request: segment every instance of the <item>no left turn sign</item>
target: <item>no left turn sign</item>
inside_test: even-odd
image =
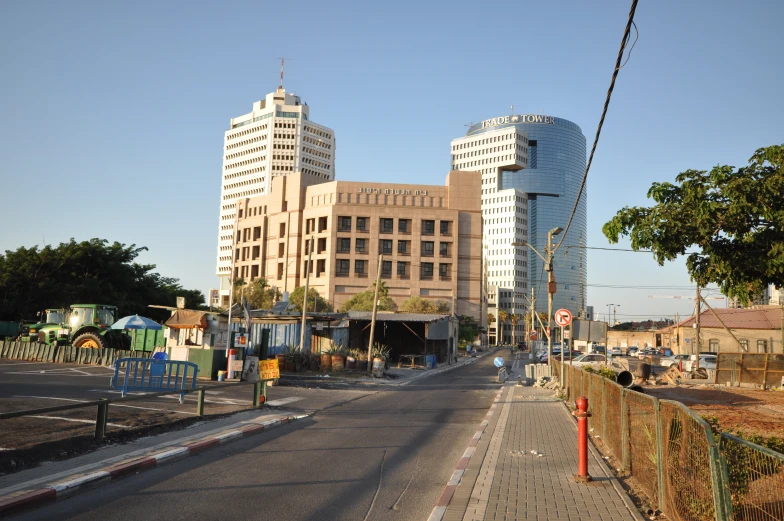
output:
[[[560,309],[555,312],[555,320],[556,324],[562,327],[568,326],[572,321],[572,315],[570,311],[566,309]]]

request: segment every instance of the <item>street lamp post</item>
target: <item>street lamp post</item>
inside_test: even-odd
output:
[[[552,242],[552,238],[562,232],[563,228],[557,227],[548,231],[547,242],[545,250],[545,256],[539,253],[531,244],[526,241],[518,242],[513,242],[511,246],[528,246],[542,259],[545,264],[545,270],[548,274],[548,319],[547,326],[548,348],[548,364],[552,364],[552,316],[553,296],[556,292],[556,283],[553,270],[553,265],[552,260],[554,252]]]

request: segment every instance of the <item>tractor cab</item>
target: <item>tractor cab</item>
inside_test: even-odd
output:
[[[28,326],[29,341],[34,342],[39,341],[39,333],[45,326],[60,326],[66,322],[67,314],[67,310],[62,308],[58,309],[52,308],[38,313],[39,322]]]

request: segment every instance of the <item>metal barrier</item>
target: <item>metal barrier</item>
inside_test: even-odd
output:
[[[784,519],[784,455],[730,434],[722,433],[719,442],[719,450],[726,464],[727,474],[727,490],[731,501],[728,505],[728,519],[750,521],[780,521]]]
[[[635,480],[651,506],[657,508],[674,521],[783,521],[784,514],[784,455],[729,434],[714,435],[708,423],[681,403],[657,398],[623,388],[614,382],[576,367],[566,365],[563,369],[566,395],[572,404],[579,396],[587,396],[592,414],[591,433],[602,440],[603,446]]]
[[[189,387],[195,390],[198,371],[198,365],[193,362],[160,360],[144,358],[123,358],[116,361],[114,375],[111,382],[113,389],[122,389],[122,397],[126,397],[128,392],[137,391],[185,391]],[[180,403],[183,403],[185,392],[180,392]],[[187,381],[191,378],[190,387]]]
[[[101,442],[105,436],[109,404],[121,404],[126,402],[147,399],[158,396],[171,395],[171,391],[161,391],[159,392],[150,392],[143,395],[112,399],[102,399],[94,401],[51,407],[18,411],[4,413],[0,413],[0,421],[27,416],[32,416],[55,412],[92,407],[97,407],[97,414],[94,438]],[[197,392],[196,417],[202,417],[204,413],[204,407],[205,391],[224,388],[253,385],[253,408],[258,408],[261,404],[266,402],[266,383],[271,380],[262,380],[254,382],[244,382],[212,385],[183,390],[183,394]]]

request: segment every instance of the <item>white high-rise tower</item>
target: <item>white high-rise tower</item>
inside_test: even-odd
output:
[[[217,261],[217,274],[220,278],[220,303],[226,303],[229,295],[233,245],[236,202],[241,199],[270,193],[272,177],[301,172],[322,177],[326,180],[335,180],[335,140],[333,130],[310,121],[308,105],[301,102],[300,97],[286,92],[281,85],[275,92],[267,94],[265,99],[255,102],[250,113],[231,119],[229,130],[225,131],[220,210]]]

